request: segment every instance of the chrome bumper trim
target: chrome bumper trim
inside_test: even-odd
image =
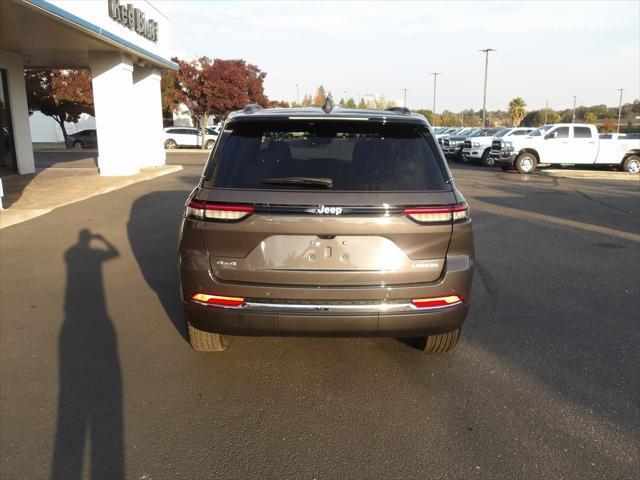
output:
[[[239,306],[225,306],[209,304],[192,300],[192,302],[209,307],[222,309],[272,313],[276,312],[289,313],[350,314],[362,314],[422,312],[446,309],[457,306],[463,303],[462,301],[443,306],[418,308],[411,303],[386,303],[364,304],[286,304],[251,302],[246,302]]]

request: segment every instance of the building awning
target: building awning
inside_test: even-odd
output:
[[[2,49],[21,54],[26,67],[54,67],[63,68],[88,67],[89,51],[124,51],[144,62],[163,69],[179,69],[177,64],[123,38],[106,29],[77,16],[45,0],[10,0],[0,2],[0,43]]]

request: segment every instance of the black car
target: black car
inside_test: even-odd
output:
[[[68,135],[66,142],[66,147],[69,148],[79,149],[88,148],[97,148],[97,137],[95,129],[87,129],[81,131],[74,134]]]

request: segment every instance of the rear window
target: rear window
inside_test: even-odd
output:
[[[218,146],[205,171],[205,186],[213,188],[311,190],[326,189],[326,186],[306,184],[279,184],[272,179],[319,179],[331,181],[331,191],[410,191],[449,190],[443,165],[433,137],[426,126],[411,124],[385,124],[366,121],[279,121],[232,124],[223,132]]]
[[[591,138],[592,136],[591,129],[587,127],[576,127],[578,126],[574,127],[574,138]]]

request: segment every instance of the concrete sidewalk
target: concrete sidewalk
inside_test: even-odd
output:
[[[598,179],[615,180],[640,181],[640,175],[636,175],[620,171],[594,170],[585,170],[568,168],[564,169],[541,168],[536,171],[536,173],[547,176],[566,178],[581,178]]]
[[[32,219],[50,212],[56,208],[74,203],[137,183],[182,170],[182,165],[169,165],[167,166],[143,169],[136,175],[125,177],[106,177],[98,175],[95,170],[84,168],[49,168],[35,174],[23,175],[13,175],[2,178],[4,193],[2,200],[5,209],[0,212],[0,229]]]

